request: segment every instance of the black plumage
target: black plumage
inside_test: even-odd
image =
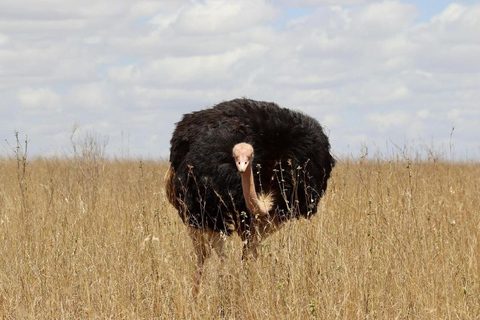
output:
[[[302,113],[283,108],[273,103],[242,99],[236,99],[231,101],[223,102],[211,108],[184,115],[175,128],[171,141],[170,157],[171,169],[167,187],[170,202],[176,207],[185,224],[197,229],[227,233],[238,232],[243,239],[254,218],[247,208],[242,191],[241,176],[236,167],[232,154],[232,149],[237,143],[246,142],[252,145],[254,149],[253,168],[256,192],[272,193],[274,204],[269,215],[276,215],[281,222],[292,218],[309,217],[317,212],[317,204],[327,188],[327,183],[335,162],[331,154],[329,141],[318,121]]]

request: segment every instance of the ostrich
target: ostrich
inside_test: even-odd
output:
[[[314,119],[304,114],[281,107],[273,103],[243,99],[238,99],[221,103],[211,108],[187,114],[177,124],[171,139],[170,158],[170,167],[166,175],[166,191],[169,202],[176,208],[181,219],[189,228],[197,261],[197,269],[194,279],[193,293],[197,294],[205,261],[214,249],[220,258],[224,258],[223,244],[227,236],[237,232],[244,243],[242,259],[246,259],[250,252],[256,259],[260,241],[276,230],[288,219],[304,217],[308,218],[317,212],[317,204],[327,188],[327,182],[335,162],[330,152],[330,144],[320,124]]]

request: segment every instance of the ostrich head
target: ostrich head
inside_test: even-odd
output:
[[[232,153],[238,170],[241,174],[242,186],[244,197],[247,207],[252,214],[263,216],[267,215],[273,206],[273,199],[272,194],[263,194],[257,195],[253,176],[252,165],[251,167],[254,155],[254,150],[251,144],[243,142],[234,146]]]
[[[253,159],[254,155],[254,151],[252,146],[250,144],[246,143],[243,142],[235,145],[232,152],[234,157],[237,168],[240,173],[244,173],[250,164]]]

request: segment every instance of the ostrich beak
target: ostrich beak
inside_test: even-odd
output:
[[[245,172],[248,166],[249,162],[247,161],[237,160],[236,163],[237,168],[240,173],[241,173]]]

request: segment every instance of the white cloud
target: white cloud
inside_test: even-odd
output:
[[[76,86],[69,92],[66,96],[69,102],[69,106],[75,108],[81,108],[84,110],[90,110],[95,112],[99,112],[102,110],[108,111],[119,107],[119,105],[115,106],[114,99],[111,92],[109,87],[103,83],[99,82],[93,82],[86,84],[80,84]]]
[[[399,111],[391,111],[393,112],[379,113],[373,113],[367,114],[365,118],[369,122],[374,126],[378,127],[380,130],[384,131],[390,128],[394,127],[398,127],[402,126],[406,124],[409,118],[407,114],[403,112]]]
[[[233,78],[240,73],[240,77],[246,77],[243,67],[249,60],[257,59],[265,53],[265,47],[258,44],[254,44],[243,47],[239,46],[220,54],[179,56],[174,56],[157,59],[153,59],[145,63],[116,67],[109,70],[109,75],[112,80],[122,82],[144,84],[142,85],[175,86],[183,84],[188,85],[194,84],[201,87],[209,86],[220,82],[224,85],[237,81]]]
[[[354,18],[352,24],[352,31],[358,34],[369,38],[376,37],[388,37],[395,33],[399,32],[402,33],[410,26],[412,22],[418,14],[416,8],[413,4],[406,4],[399,1],[384,1],[380,2],[374,2],[363,7],[362,7],[354,14]]]
[[[331,130],[335,150],[360,149],[351,145],[389,139],[402,140],[406,134],[430,137],[443,136],[454,122],[459,133],[456,146],[476,146],[468,137],[479,136],[477,107],[480,99],[480,4],[467,6],[453,3],[427,22],[415,23],[418,12],[414,1],[342,1],[320,0],[242,1],[210,0],[201,1],[173,0],[151,1],[48,1],[39,6],[30,0],[0,2],[0,88],[4,107],[0,107],[0,134],[5,135],[13,127],[35,130],[36,135],[46,134],[58,141],[59,131],[75,120],[87,128],[98,126],[102,133],[115,137],[109,141],[115,151],[119,132],[131,131],[132,152],[154,156],[168,149],[169,135],[182,113],[200,109],[222,101],[242,96],[271,101],[312,114]],[[45,121],[54,121],[63,125],[39,126]],[[13,115],[16,121],[5,121]],[[288,10],[299,10],[299,15]]]
[[[112,81],[117,82],[134,82],[139,80],[137,79],[140,79],[139,69],[136,65],[132,64],[130,65],[121,66],[109,68],[108,73],[109,76]]]
[[[417,112],[417,114],[420,119],[424,119],[428,118],[430,111],[427,109],[422,109]]]
[[[27,109],[36,113],[57,111],[55,112],[61,111],[61,98],[54,91],[49,88],[41,88],[37,89],[29,88],[25,88],[20,91],[18,95],[18,99],[22,106],[26,107]]]
[[[246,26],[250,26],[261,24],[272,19],[275,15],[276,11],[270,3],[264,0],[229,1],[225,0],[206,0],[203,2],[195,2],[179,15],[176,21],[175,26],[188,33],[199,34],[215,34],[217,35],[231,32],[244,30]]]
[[[3,45],[7,43],[9,39],[8,36],[4,35],[5,34],[0,33],[0,45]]]
[[[459,4],[453,3],[448,6],[442,13],[432,18],[432,20],[431,20],[434,24],[437,23],[441,24],[454,22],[458,20],[467,10],[467,8]]]
[[[411,30],[409,37],[417,49],[416,54],[416,63],[419,68],[428,72],[455,73],[459,72],[466,73],[474,71],[480,71],[480,67],[478,63],[478,58],[480,51],[478,34],[480,34],[480,3],[469,7],[458,4],[451,4],[440,14],[432,18],[430,22],[414,26]]]
[[[330,128],[338,125],[340,121],[339,116],[338,116],[334,114],[328,114],[323,117],[322,124],[325,126]]]
[[[234,64],[243,58],[255,56],[261,54],[264,49],[260,46],[252,46],[248,48],[239,48],[219,54],[201,56],[179,57],[169,57],[164,59],[152,61],[148,66],[148,74],[151,76],[155,75],[161,78],[161,82],[178,83],[182,83],[194,81],[219,81],[222,79],[229,78],[230,74],[234,72]]]
[[[84,39],[85,44],[90,45],[96,45],[101,44],[103,40],[102,37],[98,36],[91,36]]]
[[[453,108],[447,113],[447,117],[451,120],[459,120],[461,114],[461,110],[460,110],[457,108]]]
[[[286,4],[300,6],[314,6],[329,5],[333,5],[337,6],[346,5],[358,4],[363,3],[369,1],[367,0],[284,0],[283,2]]]

